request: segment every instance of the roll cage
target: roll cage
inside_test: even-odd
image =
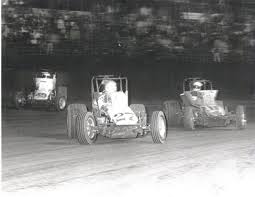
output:
[[[103,87],[103,83],[102,85],[103,80],[112,80],[116,82],[117,86],[117,91],[123,91],[127,96],[128,88],[128,82],[127,77],[123,77],[111,75],[100,75],[96,76],[93,76],[91,80],[91,93],[92,101],[97,100],[99,96],[100,95],[105,92],[104,91],[102,88]]]

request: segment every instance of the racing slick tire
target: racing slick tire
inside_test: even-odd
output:
[[[69,104],[67,108],[67,132],[68,138],[73,139],[71,138],[76,138],[76,119],[78,115],[78,114],[82,113],[86,113],[87,112],[87,108],[86,105],[82,104]]]
[[[161,144],[165,143],[167,136],[167,129],[165,116],[163,112],[161,111],[154,111],[151,118],[151,133],[152,139],[154,143]]]
[[[96,123],[95,119],[92,113],[90,112],[86,112],[84,113],[80,113],[77,117],[76,127],[77,131],[77,139],[80,144],[93,144],[96,140],[97,138]]]
[[[182,113],[181,107],[178,101],[176,100],[168,100],[163,103],[163,111],[166,117],[168,127],[173,126],[179,126],[181,125]]]
[[[183,123],[184,121],[184,128],[187,130],[194,130],[195,128],[194,119],[193,108],[191,107],[186,107],[184,111],[184,118]]]

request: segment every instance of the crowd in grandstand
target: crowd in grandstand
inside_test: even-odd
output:
[[[213,54],[214,61],[221,62],[224,55],[234,51],[236,53],[242,54],[246,48],[251,48],[255,47],[254,31],[255,25],[253,16],[247,15],[238,21],[229,13],[220,12],[214,13],[209,11],[200,15],[186,16],[180,12],[175,18],[166,14],[160,9],[156,10],[148,7],[141,7],[124,14],[108,5],[104,10],[87,12],[44,9],[32,8],[23,8],[7,7],[3,9],[2,24],[2,36],[5,42],[28,47],[37,47],[41,53],[52,54],[57,50],[68,48],[69,52],[76,53],[80,52],[85,53],[93,51],[96,53],[110,53],[114,51],[123,51],[128,54],[132,54],[134,51],[141,50],[144,52],[161,49],[173,53],[178,53],[187,50],[196,50],[207,51]]]

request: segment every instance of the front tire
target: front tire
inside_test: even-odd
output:
[[[93,144],[96,140],[97,138],[96,123],[95,119],[92,113],[90,112],[86,112],[88,113],[82,113],[77,116],[76,129],[77,127],[77,138],[79,143],[82,144]]]
[[[184,128],[187,130],[194,130],[195,128],[194,119],[193,108],[191,107],[186,107],[184,113]]]
[[[152,139],[154,143],[161,144],[165,143],[167,135],[167,132],[166,121],[164,113],[161,111],[156,111],[154,112],[153,112],[151,120],[151,133]]]
[[[82,113],[86,113],[87,112],[87,108],[86,105],[82,104],[70,104],[67,108],[67,132],[68,138],[73,139],[71,138],[76,138],[76,119],[78,115],[78,114]]]
[[[247,124],[247,122],[245,114],[244,106],[240,105],[238,107],[237,105],[236,112],[236,128],[242,130],[246,128]]]
[[[25,102],[26,102],[25,96],[23,92],[16,92],[14,96],[14,104],[16,109],[20,109],[24,107],[25,106]]]

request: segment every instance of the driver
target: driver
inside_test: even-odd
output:
[[[200,91],[203,84],[201,82],[197,81],[193,83],[193,87],[192,91]]]
[[[122,91],[117,91],[117,85],[115,81],[111,80],[106,80],[102,82],[102,85],[104,85],[104,89],[103,94],[99,97],[98,102],[99,109],[107,115],[116,123],[120,124],[137,123],[138,119],[137,118],[133,112],[128,106],[127,97]]]
[[[98,101],[99,107],[102,111],[107,112],[108,110],[107,108],[112,105],[112,100],[111,95],[115,92],[117,92],[117,85],[115,81],[111,80],[103,80],[101,84],[102,85],[104,86],[103,94],[100,96]]]
[[[210,106],[208,104],[204,103],[203,97],[200,91],[203,85],[201,82],[197,81],[193,83],[193,88],[191,92],[192,98],[194,102],[197,106],[203,106],[207,115],[211,115],[215,116],[220,115],[218,114],[224,115],[224,109],[222,109],[222,107],[216,105]]]
[[[197,81],[193,83],[192,86],[191,94],[193,102],[195,103],[193,104],[200,105],[198,106],[202,105],[202,99],[200,93],[201,89],[203,85],[200,81]]]

